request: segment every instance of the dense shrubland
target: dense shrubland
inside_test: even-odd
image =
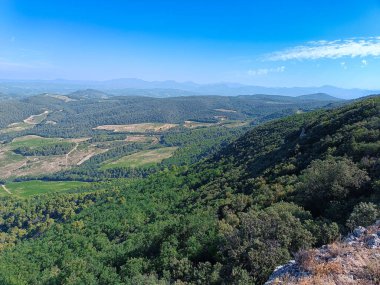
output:
[[[0,255],[0,284],[263,284],[274,267],[285,262],[297,251],[330,242],[361,222],[369,224],[379,217],[380,165],[379,151],[380,141],[380,97],[372,97],[337,109],[294,115],[255,127],[205,160],[192,165],[171,165],[143,179],[114,180],[98,184],[81,192],[39,197],[24,201],[1,199],[2,239],[5,248]],[[64,210],[57,201],[64,201]],[[169,136],[164,139],[170,145]]]
[[[24,156],[40,156],[61,155],[66,154],[71,151],[76,144],[71,142],[61,142],[59,143],[51,143],[46,145],[30,147],[28,146],[22,146],[17,148],[13,150],[16,154],[20,154]]]
[[[9,141],[18,136],[25,135],[38,135],[46,137],[63,137],[63,138],[96,136],[99,132],[92,129],[97,126],[111,124],[128,124],[152,122],[163,123],[182,123],[186,120],[205,122],[218,122],[217,116],[226,116],[232,120],[254,120],[254,124],[296,113],[298,111],[308,111],[331,104],[336,104],[334,100],[328,101],[312,100],[294,97],[261,95],[228,97],[224,96],[199,96],[164,98],[157,98],[130,96],[113,97],[109,99],[91,98],[84,98],[73,96],[76,101],[65,102],[56,98],[44,95],[38,95],[19,100],[6,101],[1,103],[0,110],[0,127],[4,127],[11,123],[20,122],[31,115],[41,113],[42,110],[49,110],[50,112],[45,122],[37,124],[34,128],[15,133],[0,134],[0,141]],[[230,112],[217,111],[218,109],[233,110]],[[56,124],[46,124],[46,121],[54,122]]]

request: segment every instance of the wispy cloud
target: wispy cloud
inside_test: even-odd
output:
[[[252,69],[248,70],[247,72],[249,76],[259,76],[266,75],[270,73],[280,73],[285,71],[285,66],[281,66],[279,67],[274,68],[270,68]]]
[[[343,40],[327,41],[316,41],[307,43],[307,44],[272,53],[266,56],[264,60],[275,61],[300,60],[309,60],[325,58],[335,59],[345,57],[359,57],[380,56],[380,37],[371,37],[369,38],[356,38]]]

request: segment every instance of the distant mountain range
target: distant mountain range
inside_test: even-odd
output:
[[[261,94],[274,95],[301,96],[307,94],[315,94],[316,98],[321,94],[328,95],[343,99],[352,99],[374,94],[380,93],[380,90],[352,89],[345,89],[332,86],[310,87],[267,87],[246,85],[234,83],[199,84],[192,82],[160,81],[148,81],[132,78],[126,78],[103,81],[92,81],[54,80],[0,80],[0,93],[16,96],[23,96],[34,95],[40,93],[50,92],[66,94],[71,93],[80,89],[94,89],[114,95],[129,95],[159,97],[170,97],[200,95],[220,95],[227,96],[246,95]]]

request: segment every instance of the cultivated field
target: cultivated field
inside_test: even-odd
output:
[[[142,133],[155,132],[162,132],[167,131],[177,126],[178,126],[178,124],[158,123],[141,123],[139,124],[115,125],[104,125],[93,128],[96,130],[105,130],[117,132]]]
[[[177,147],[166,147],[162,148],[159,148],[151,150],[146,150],[142,151],[129,155],[123,157],[115,161],[105,163],[102,167],[102,169],[107,169],[121,167],[129,167],[133,168],[150,166],[160,162],[163,160],[172,156]]]
[[[52,138],[45,138],[37,136],[24,136],[14,139],[11,143],[5,144],[0,144],[0,178],[5,179],[15,177],[30,175],[38,175],[58,172],[59,171],[75,165],[80,165],[93,156],[100,153],[107,151],[107,149],[102,149],[98,148],[94,145],[89,144],[84,142],[89,138],[70,139]],[[75,146],[65,155],[37,156],[23,156],[12,151],[20,147],[27,147],[31,148],[50,145],[51,144],[59,143],[62,142],[74,142]]]
[[[44,138],[39,136],[31,135],[26,135],[28,136],[24,136],[16,138],[10,143],[8,145],[12,150],[21,147],[32,147],[30,148],[44,146],[60,142],[63,140],[56,138]]]
[[[148,143],[158,143],[159,139],[155,136],[151,136],[137,135],[128,135],[125,140],[127,142]]]
[[[0,197],[9,196],[26,197],[41,194],[49,193],[66,191],[75,189],[81,186],[88,184],[84,182],[70,181],[46,181],[32,180],[34,181],[16,182],[11,182],[1,186],[0,191]]]
[[[184,127],[192,129],[197,128],[205,127],[209,127],[214,126],[220,124],[218,123],[209,123],[203,122],[189,121],[185,121],[184,123]]]

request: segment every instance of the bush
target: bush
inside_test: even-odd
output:
[[[369,178],[366,171],[359,169],[357,165],[349,159],[345,158],[338,158],[330,157],[324,160],[316,160],[312,161],[308,168],[302,173],[298,187],[298,195],[304,205],[315,214],[322,214],[328,207],[330,202],[340,201],[358,193],[362,188],[365,183],[369,181]]]
[[[260,284],[265,281],[277,265],[281,264],[287,261],[291,258],[291,254],[301,249],[309,248],[315,241],[310,232],[304,227],[303,222],[305,218],[309,218],[310,214],[294,204],[284,203],[279,203],[262,210],[252,210],[246,213],[240,213],[240,224],[236,230],[225,233],[223,245],[221,247],[221,254],[224,258],[228,268],[230,268],[230,281],[236,281],[233,270],[239,267]]]
[[[379,211],[378,207],[374,204],[373,203],[369,203],[361,202],[354,207],[353,211],[349,217],[346,224],[348,228],[352,230],[358,226],[362,226],[366,227],[369,226],[374,223],[379,216]]]

